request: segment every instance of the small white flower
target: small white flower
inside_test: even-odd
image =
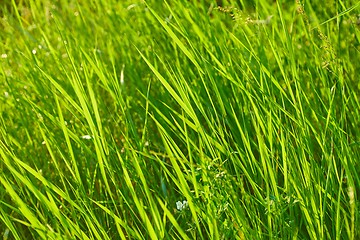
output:
[[[176,204],[177,209],[180,210],[182,209],[182,205],[181,201],[177,201]]]
[[[33,49],[32,51],[32,55],[33,53],[34,55],[37,53],[36,49]]]
[[[188,205],[188,203],[185,199],[183,202],[179,201],[176,202],[177,210],[181,211],[187,207]]]
[[[8,55],[4,53],[4,54],[1,55],[1,58],[5,59],[6,57],[7,59]]]
[[[9,93],[8,92],[4,92],[5,98],[8,98],[9,97]]]
[[[43,140],[42,145],[45,145],[46,143],[46,141],[44,141]]]
[[[87,139],[88,139],[88,140],[92,138],[90,135],[84,135],[80,138]]]

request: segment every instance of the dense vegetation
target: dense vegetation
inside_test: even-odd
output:
[[[359,239],[360,135],[360,2],[333,0],[325,4],[320,1],[217,1],[188,1],[120,1],[110,0],[88,1],[73,0],[43,1],[11,1],[1,6],[0,60],[0,233],[3,239],[292,239]]]

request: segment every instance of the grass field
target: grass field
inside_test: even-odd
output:
[[[360,239],[360,78],[360,2],[354,0],[308,1],[223,0],[219,8],[215,1],[196,0],[152,1],[108,0],[90,1],[62,0],[54,1],[12,1],[1,3],[0,47],[0,235],[2,239],[294,239]]]

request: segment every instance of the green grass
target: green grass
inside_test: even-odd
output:
[[[223,1],[221,8],[216,7],[216,1],[118,1],[110,0],[88,1],[12,1],[1,6],[0,59],[0,234],[3,239],[359,239],[360,135],[360,33],[360,2],[335,0],[326,4],[309,1]],[[185,203],[182,209],[177,209],[178,201]]]

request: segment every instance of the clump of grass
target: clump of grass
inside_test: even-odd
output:
[[[253,5],[244,1],[224,1],[219,9],[214,2],[200,1],[142,2],[102,0],[93,3],[74,1],[14,3],[0,22],[4,29],[0,37],[1,70],[0,89],[0,169],[0,233],[4,239],[199,239],[255,239],[270,238],[331,239],[357,239],[360,234],[356,227],[359,222],[358,198],[359,180],[359,85],[357,81],[359,50],[358,26],[354,20],[358,14],[360,3],[337,1],[325,6],[308,2],[287,4],[258,1]]]

